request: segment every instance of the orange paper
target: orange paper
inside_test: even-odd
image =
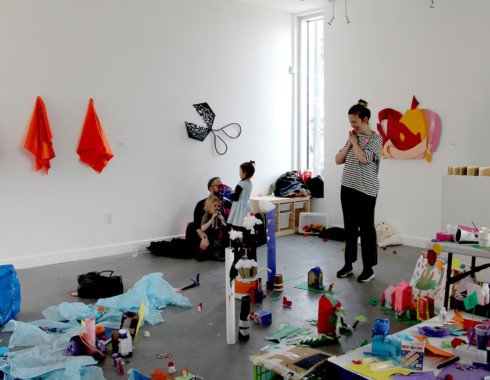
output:
[[[25,142],[24,147],[30,151],[35,157],[35,161],[36,171],[44,168],[46,175],[50,167],[50,160],[56,156],[52,147],[52,136],[46,111],[45,106],[41,98],[38,96],[36,100],[36,105],[31,120],[27,136]]]
[[[421,342],[425,341],[425,349],[436,355],[440,356],[449,357],[453,357],[454,355],[448,352],[438,348],[428,343],[428,341],[427,337],[423,336],[413,336],[417,341]]]
[[[104,169],[108,162],[113,156],[112,152],[110,148],[99,120],[94,107],[93,99],[90,99],[86,117],[77,151],[81,161],[86,163],[99,173]]]

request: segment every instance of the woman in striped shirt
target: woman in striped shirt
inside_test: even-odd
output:
[[[357,279],[358,282],[367,282],[375,277],[373,268],[377,263],[377,240],[374,220],[376,199],[379,188],[378,174],[381,157],[382,145],[382,137],[370,128],[369,121],[371,114],[366,101],[362,99],[349,109],[348,116],[352,128],[345,146],[336,155],[335,160],[338,165],[344,164],[341,182],[341,201],[343,213],[346,245],[345,250],[345,266],[337,272],[337,277],[342,278],[352,275],[353,264],[357,259],[357,239],[360,234],[361,240],[361,246],[363,270]]]

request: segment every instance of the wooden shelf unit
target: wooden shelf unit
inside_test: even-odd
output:
[[[276,236],[279,236],[296,233],[298,232],[299,216],[301,212],[310,212],[310,197],[283,198],[272,196],[264,196],[260,197],[256,197],[251,197],[250,201],[252,205],[254,214],[262,210],[260,210],[259,204],[261,200],[268,201],[275,205],[276,223]]]

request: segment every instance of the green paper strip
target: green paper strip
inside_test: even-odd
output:
[[[309,287],[307,282],[305,282],[296,286],[295,287],[295,288],[305,290],[321,293],[325,293],[325,289],[321,289],[310,287]]]
[[[374,298],[370,298],[369,302],[374,306],[378,305],[381,301],[380,299]]]
[[[365,316],[361,315],[357,316],[353,319],[358,321],[361,322],[366,322],[367,320]]]

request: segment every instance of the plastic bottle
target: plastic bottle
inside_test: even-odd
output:
[[[489,299],[490,291],[488,283],[483,283],[482,288],[482,294],[484,301],[484,305],[486,305],[489,303]]]
[[[440,309],[439,317],[442,323],[445,324],[447,319],[447,312],[444,306]]]

